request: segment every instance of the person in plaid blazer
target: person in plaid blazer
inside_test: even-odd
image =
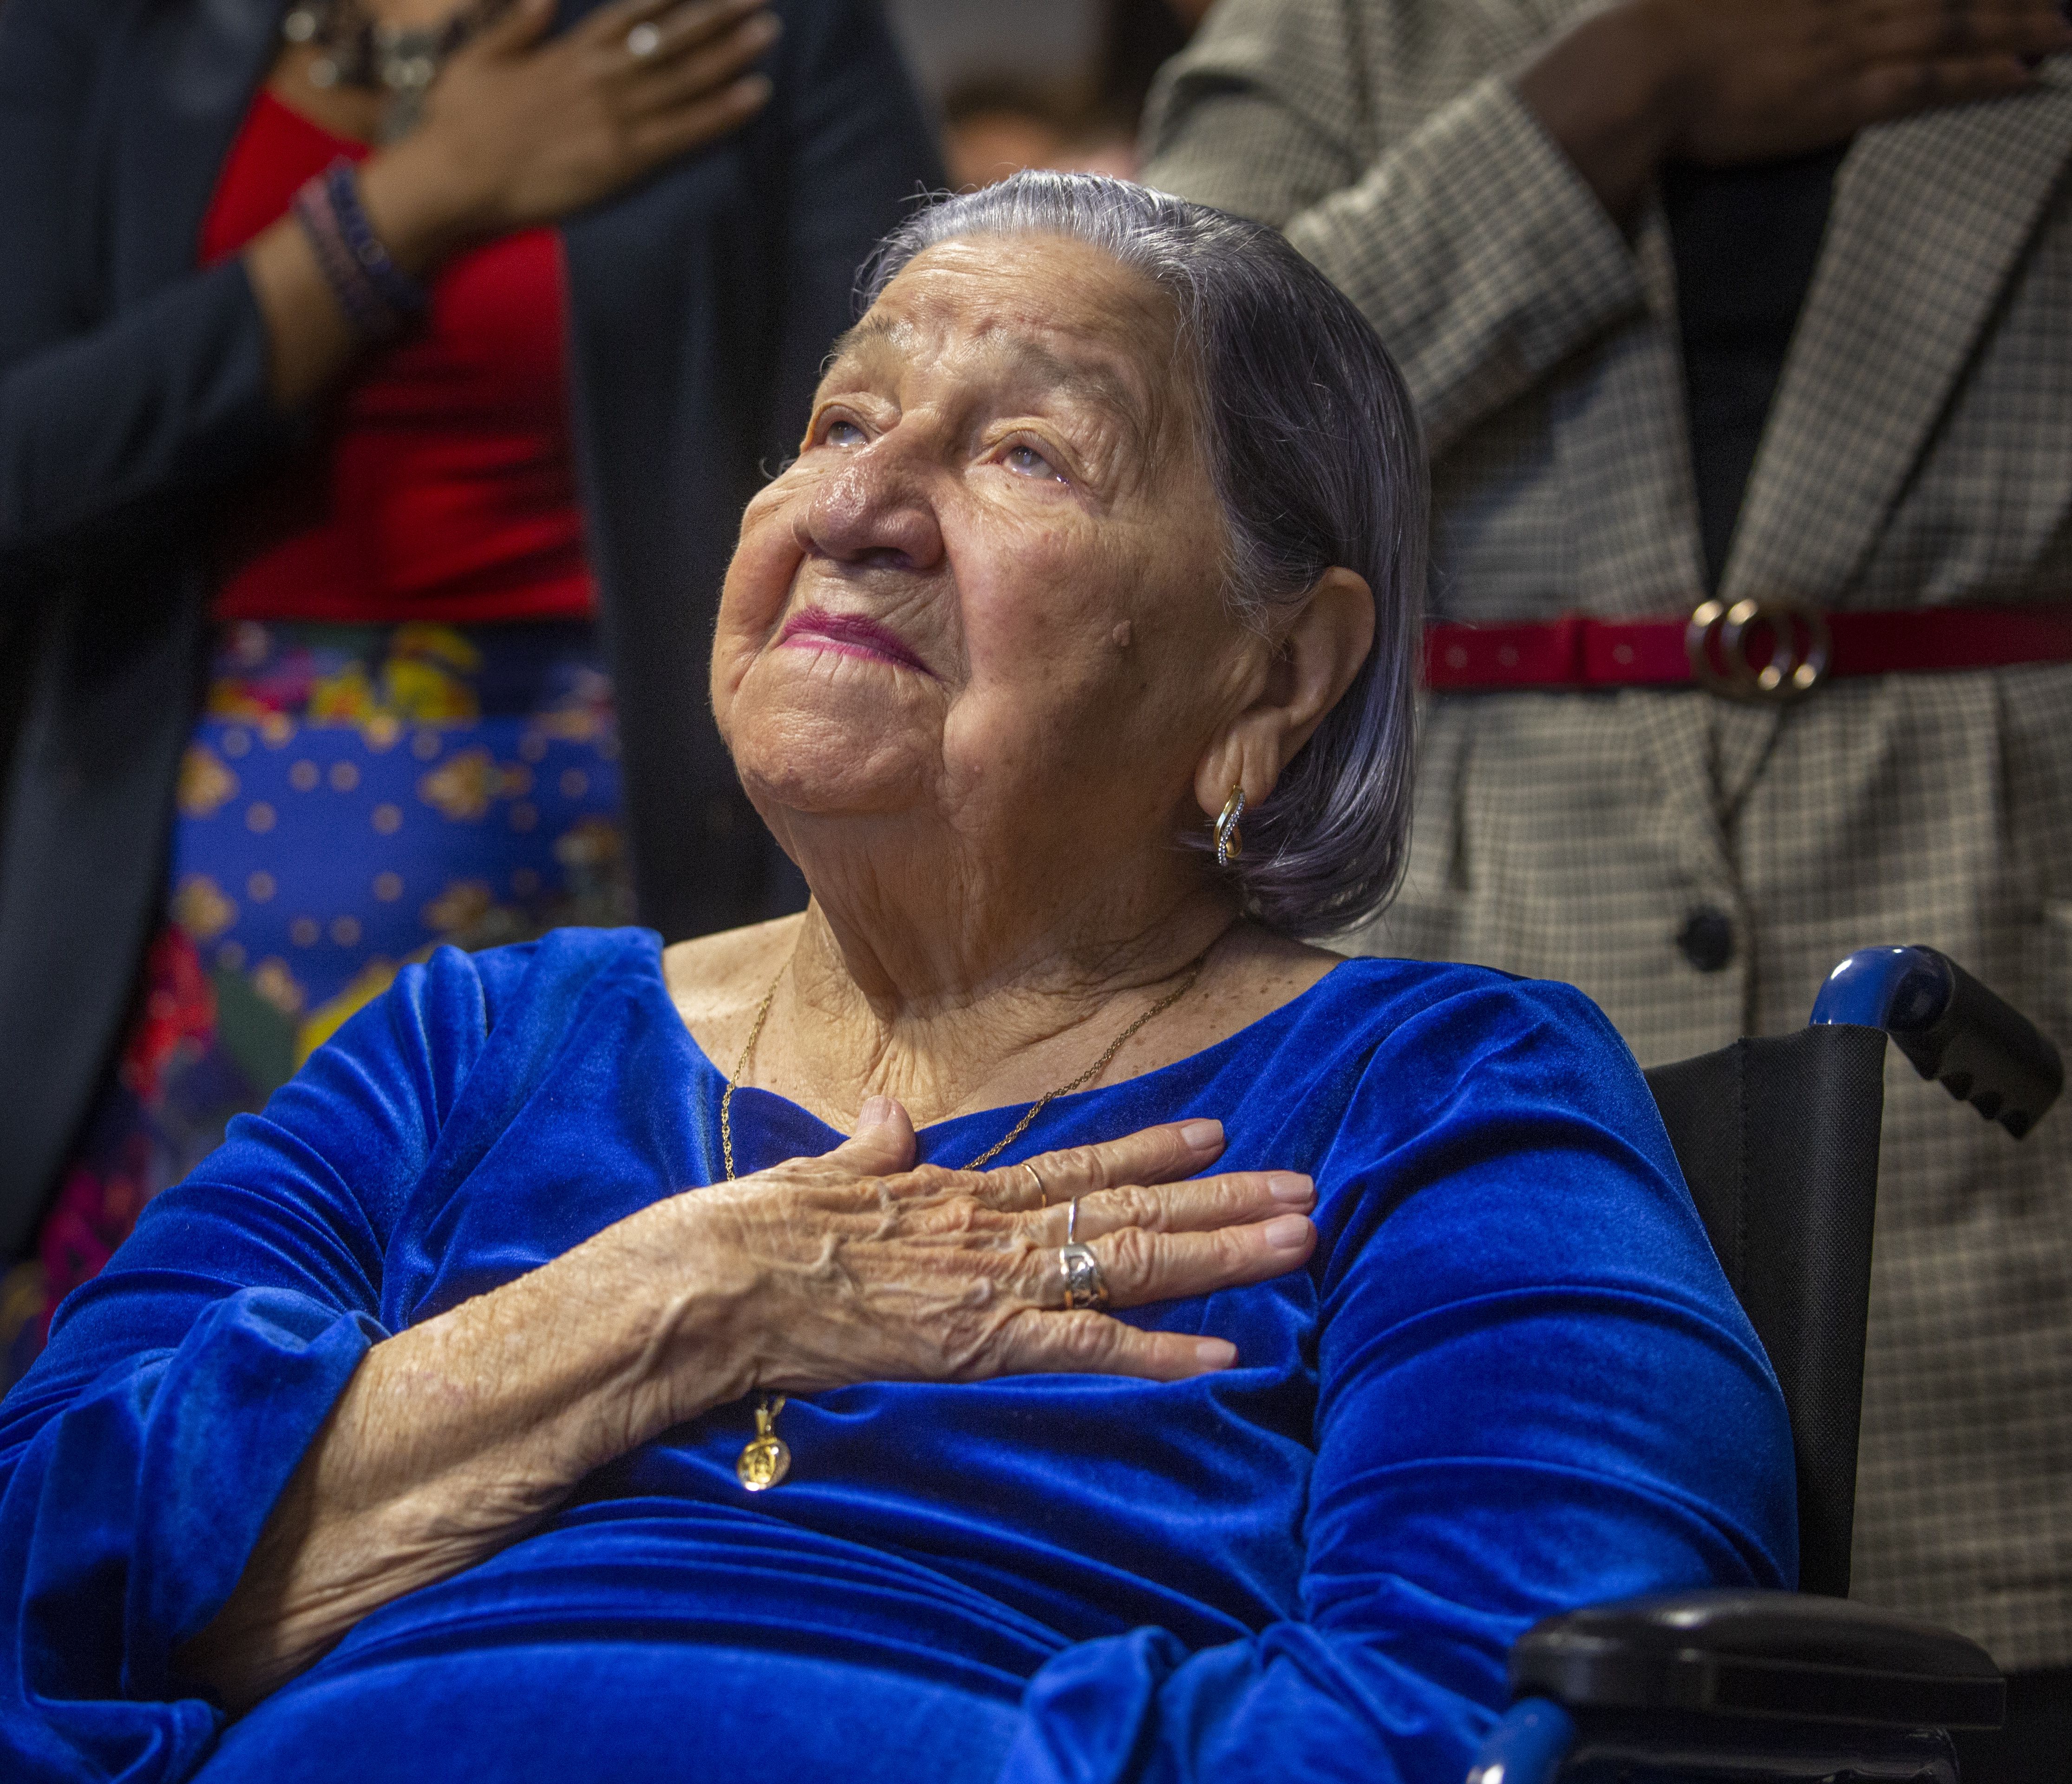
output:
[[[1679,328],[1679,271],[1661,197],[1663,168],[1836,150],[1827,222],[1727,547],[1711,579],[1721,600],[1785,591],[1832,611],[2072,600],[2072,58],[2054,6],[1935,1],[1818,8],[1838,29],[1819,39],[1809,0],[1223,0],[1155,92],[1146,126],[1147,183],[1276,225],[1357,302],[1404,369],[1427,427],[1435,482],[1434,619],[1486,622],[1688,615],[1708,585]],[[1856,947],[1925,941],[1960,958],[2064,1044],[2072,1041],[2072,666],[2049,664],[1836,680],[1788,706],[1734,705],[1694,688],[1436,694],[1428,711],[1412,864],[1393,911],[1352,939],[1365,950],[1474,962],[1578,983],[1651,1065],[1803,1024],[1824,974]],[[2072,1119],[2061,1114],[2017,1147],[1893,1056],[1889,1087],[1854,1551],[1856,1593],[1965,1630],[2044,1695],[2071,1693],[2072,1473]]]

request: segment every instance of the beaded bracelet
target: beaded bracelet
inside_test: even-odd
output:
[[[428,306],[429,295],[421,285],[397,266],[377,236],[360,203],[356,171],[352,162],[342,159],[305,183],[294,197],[292,211],[310,243],[319,264],[356,332],[369,341],[390,339]]]
[[[325,279],[343,307],[356,333],[369,341],[384,339],[397,332],[397,319],[383,301],[371,280],[358,269],[331,208],[328,188],[321,175],[311,179],[296,193],[291,209],[310,244]]]

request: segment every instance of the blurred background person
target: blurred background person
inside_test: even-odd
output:
[[[1646,0],[1543,14],[1455,0],[1223,0],[1153,99],[1146,178],[1172,192],[1276,224],[1359,305],[1407,372],[1433,453],[1437,558],[1420,808],[1407,886],[1389,919],[1356,939],[1374,951],[1475,962],[1581,985],[1651,1064],[1799,1026],[1832,963],[1865,944],[1926,941],[1963,957],[2066,1044],[2072,1036],[2072,29],[2050,0]],[[1856,1590],[1977,1638],[2013,1675],[2008,1733],[1965,1744],[1967,1780],[2063,1778],[2072,1716],[2072,1125],[2046,1125],[2018,1149],[1981,1124],[1952,1127],[1944,1097],[1895,1059],[1889,1086],[1855,1536]],[[1795,702],[1718,699],[1690,687],[1685,624],[1708,592],[1725,604],[1790,597],[1831,615],[1838,678]],[[1786,620],[1786,672],[1813,648],[1804,618]],[[1568,614],[1632,629],[1552,625]]]
[[[1101,37],[1091,80],[1091,112],[1101,141],[1112,143],[1134,177],[1138,163],[1137,144],[1144,110],[1157,75],[1166,63],[1186,44],[1209,9],[1210,0],[1106,0],[1102,10]]]
[[[1137,169],[1137,138],[1144,103],[1158,68],[1185,43],[1207,9],[1207,0],[1059,0],[1054,5],[1013,14],[983,0],[894,0],[892,17],[912,61],[939,100],[945,159],[953,187],[966,191],[998,181],[1023,168],[1098,172],[1131,179]]]
[[[1026,168],[1058,169],[1075,156],[1086,121],[1084,105],[1070,84],[1044,83],[1005,76],[989,76],[964,81],[944,97],[942,109],[942,143],[949,183],[953,190],[968,191],[997,183]]]
[[[720,580],[746,496],[796,441],[825,341],[848,320],[856,265],[939,166],[893,43],[871,0],[627,0],[605,7],[538,0],[176,0],[143,10],[69,0],[6,0],[0,26],[0,579],[27,691],[0,846],[0,1049],[11,1092],[0,1123],[0,1254],[30,1253],[0,1289],[6,1378],[34,1356],[56,1299],[99,1267],[151,1194],[184,1172],[411,954],[634,915],[674,936],[735,924],[804,903],[796,879],[738,793],[704,703],[680,697],[701,674]]]

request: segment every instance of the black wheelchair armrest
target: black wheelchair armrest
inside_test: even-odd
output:
[[[1847,1600],[1776,1591],[1706,1590],[1638,1597],[1566,1613],[1538,1623],[1512,1646],[1509,1678],[1514,1698],[1549,1698],[1572,1711],[1669,1711],[1900,1728],[1997,1728],[2004,1718],[2005,1682],[1986,1651],[1955,1633]]]

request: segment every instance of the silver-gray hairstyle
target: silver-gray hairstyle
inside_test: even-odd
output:
[[[1227,596],[1242,621],[1267,632],[1276,608],[1298,604],[1328,568],[1342,565],[1366,578],[1375,601],[1374,645],[1350,688],[1284,773],[1270,798],[1244,814],[1244,854],[1232,867],[1252,913],[1276,930],[1305,937],[1338,931],[1380,909],[1394,892],[1403,870],[1411,818],[1416,682],[1426,566],[1428,488],[1421,438],[1403,377],[1358,310],[1274,230],[1107,176],[1026,171],[996,186],[921,209],[887,237],[863,272],[860,296],[868,304],[917,253],[948,240],[977,235],[1063,235],[1103,249],[1160,288],[1174,304],[1198,389],[1204,453],[1227,523]]]

